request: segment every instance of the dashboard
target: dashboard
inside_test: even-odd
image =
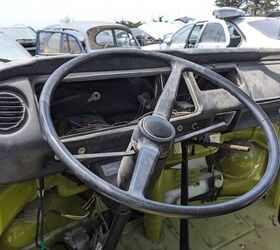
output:
[[[129,141],[133,130],[140,119],[152,112],[163,89],[170,73],[170,67],[163,62],[152,58],[131,58],[124,56],[120,58],[107,57],[84,65],[66,77],[57,89],[53,99],[51,110],[54,125],[62,141],[73,154],[77,154],[120,151],[125,150]],[[0,157],[1,161],[0,170],[0,184],[4,184],[22,181],[62,171],[66,167],[58,161],[43,137],[40,126],[38,115],[38,103],[41,91],[48,78],[55,69],[72,58],[70,55],[65,57],[35,58],[18,63],[6,64],[0,71]],[[264,110],[273,122],[280,120],[280,51],[260,50],[227,49],[211,50],[190,50],[181,51],[169,51],[165,52],[198,63],[215,71],[231,81],[256,101]],[[192,72],[184,72],[181,77],[178,95],[172,111],[171,121],[176,130],[176,138],[223,122],[225,126],[216,130],[223,133],[258,125],[255,120],[236,98],[206,79]],[[85,162],[90,167],[105,164],[103,159]]]

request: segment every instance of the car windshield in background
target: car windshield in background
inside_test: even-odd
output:
[[[126,31],[127,30],[120,29],[116,29],[114,30],[116,37],[117,48],[118,47],[126,47],[124,48],[131,47],[137,47],[137,44],[134,38],[131,33]]]
[[[267,19],[263,20],[260,20],[248,22],[249,26],[250,25],[259,31],[266,36],[273,39],[279,40],[280,38],[280,20],[278,19]]]
[[[39,35],[39,49],[40,53],[45,54],[62,54],[60,53],[67,54],[77,54],[82,53],[81,47],[79,45],[77,41],[74,37],[67,35],[68,31],[67,29],[67,33],[62,33],[58,30],[59,31],[48,31],[48,30],[45,32],[40,32]],[[73,36],[76,33],[71,32]]]
[[[102,29],[104,30],[96,29],[92,29],[88,31],[88,35],[91,49],[96,49],[114,47],[137,47],[138,45],[134,38],[132,34],[124,29],[112,29],[108,28],[110,29]],[[114,37],[114,33],[115,35],[115,40]]]
[[[13,60],[26,58],[30,57],[29,53],[22,47],[14,41],[5,36],[4,34],[0,33],[0,58],[2,59]]]
[[[135,37],[136,36],[151,37],[152,37],[152,36],[143,30],[142,30],[138,28],[131,28],[131,30]]]
[[[172,42],[171,40],[172,45],[177,44],[183,44],[183,46],[185,45],[186,41],[189,36],[189,35],[192,30],[194,25],[187,25],[185,26],[175,33],[173,37],[172,38]]]
[[[36,38],[36,33],[31,28],[27,27],[2,27],[1,29],[0,27],[0,31],[4,31],[3,32],[11,37],[16,40],[35,40]]]

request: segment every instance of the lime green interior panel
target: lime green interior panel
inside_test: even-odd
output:
[[[257,184],[261,178],[265,170],[267,163],[267,150],[255,143],[239,140],[237,141],[231,141],[234,143],[243,145],[250,146],[250,152],[228,151],[223,152],[221,155],[216,155],[215,168],[219,170],[223,175],[224,180],[224,184],[221,195],[240,195],[246,192]]]
[[[31,181],[31,182],[20,183],[3,188],[0,193],[0,234],[1,236],[7,227],[26,204],[36,196],[36,188],[35,181]]]
[[[14,220],[8,227],[0,238],[0,249],[10,250],[11,249],[19,249],[24,247],[34,242],[35,237],[36,223],[36,217],[38,204],[38,200],[34,200],[25,208],[23,213]],[[81,209],[86,201],[78,196],[68,197],[63,197],[59,195],[55,192],[49,192],[45,197],[45,209],[46,211],[50,208],[58,210],[68,214],[83,215],[84,211]],[[71,220],[56,214],[50,213],[46,213],[44,230],[44,234],[47,234],[55,229],[64,225],[71,222]]]
[[[162,217],[160,216],[149,214],[145,214],[144,219],[144,231],[147,238],[151,240],[156,240],[160,238],[161,229],[162,223]],[[162,190],[164,189],[163,176],[164,175],[161,175],[158,180],[153,189],[150,195],[150,198],[157,201],[161,201],[163,198],[163,194]]]
[[[31,181],[25,182],[10,185],[6,186],[0,190],[0,236],[1,236],[9,224],[14,220],[16,216],[22,209],[26,204],[33,200],[37,197],[37,188],[38,184],[36,179]],[[59,174],[57,175],[49,176],[45,178],[45,191],[55,187],[57,188],[57,192],[62,196],[69,197],[84,191],[88,189],[88,187],[84,185],[78,185]]]
[[[220,195],[227,196],[238,196],[248,191],[256,185],[264,173],[267,162],[267,150],[264,136],[261,129],[257,128],[250,128],[221,135],[220,141],[225,142],[243,145],[247,145],[251,148],[250,152],[243,152],[231,150],[226,151],[218,150],[212,147],[205,147],[197,145],[189,147],[188,155],[190,160],[191,159],[202,157],[207,157],[209,164],[214,164],[216,169],[220,170],[224,178],[224,186]],[[160,190],[155,187],[157,191],[157,197],[164,197],[158,193],[161,192],[165,192],[179,186],[180,182],[180,170],[171,170],[167,168],[163,173],[163,178],[164,188]],[[145,220],[146,237],[151,240],[160,240],[160,231],[154,231],[161,227],[162,220],[158,216],[156,220],[147,220],[146,218],[154,218],[153,215],[145,215]],[[181,163],[181,153],[179,145],[175,145],[168,160],[167,166],[170,166]],[[189,169],[189,182],[193,186],[199,179],[199,172],[196,173]],[[274,124],[274,126],[279,137],[279,128],[278,124]],[[276,202],[279,208],[280,202],[280,198]],[[280,183],[278,190],[280,196]],[[154,233],[150,233],[152,227]]]
[[[280,226],[277,220],[274,216],[274,210],[267,206],[263,200],[261,200],[253,205],[238,212],[231,214],[213,218],[194,220],[190,220],[189,226],[190,234],[190,248],[194,250],[236,250],[240,249],[257,250],[279,250],[280,242]],[[134,250],[140,250],[153,249],[162,250],[166,249],[171,250],[179,250],[179,219],[164,219],[163,224],[161,238],[157,241],[150,241],[146,239],[142,232],[143,223],[134,224],[133,226],[128,225],[119,245],[116,250],[130,250],[132,245]]]
[[[224,177],[224,187],[221,195],[228,196],[237,196],[247,191],[257,183],[265,170],[267,159],[267,150],[264,136],[260,128],[253,128],[220,135],[220,142],[232,142],[236,144],[248,145],[252,148],[249,153],[233,151],[224,152],[212,147],[205,147],[197,145],[189,147],[188,155],[190,159],[206,157],[208,163],[221,171]],[[18,249],[34,242],[36,221],[34,216],[37,208],[37,179],[26,182],[14,184],[3,187],[0,191],[0,249]],[[246,235],[252,234],[257,228],[240,213],[221,219],[191,221],[191,226],[196,235],[201,235],[201,239],[192,238],[192,241],[199,242],[199,247],[209,247],[207,249],[222,249]],[[78,185],[58,173],[57,175],[45,177],[45,189],[47,190],[46,201],[49,207],[65,210],[69,213],[81,215],[82,200],[77,194],[89,189],[84,185]],[[156,243],[156,247],[162,246],[166,249],[178,249],[174,242],[178,242],[178,220],[164,220],[159,216],[146,214],[144,218],[144,228],[137,229],[135,244],[139,244],[139,249],[152,249],[149,240],[162,242]],[[167,162],[167,166],[154,187],[150,192],[150,197],[155,200],[162,201],[166,191],[176,188],[180,185],[180,170],[175,170],[170,167],[181,163],[181,156],[180,145],[176,144],[173,148]],[[280,183],[279,179],[265,198],[266,205],[263,209],[271,212],[277,210],[274,214],[278,217],[280,202]],[[52,231],[67,225],[70,221],[58,215],[48,214],[46,220],[47,230]],[[189,182],[194,186],[199,180],[199,170],[189,169]],[[130,240],[133,240],[134,231],[132,230],[126,241],[122,241],[120,249],[130,249],[131,244]],[[224,240],[219,236],[218,231],[223,231],[225,235]],[[275,128],[279,136],[279,125],[275,124]],[[210,228],[210,224],[216,224],[220,227]],[[230,224],[235,226],[231,229],[227,229]],[[138,241],[143,238],[143,242]]]

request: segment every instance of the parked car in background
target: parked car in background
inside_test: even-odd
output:
[[[4,33],[0,31],[0,63],[3,63],[11,61],[23,59],[32,57],[31,56],[31,54],[17,42],[15,41]]]
[[[148,33],[156,39],[159,40],[159,39],[163,40],[164,36],[167,34],[174,33],[181,28],[184,24],[183,22],[179,21],[175,21],[173,22],[153,22],[142,24],[142,25],[138,27]]]
[[[167,35],[171,36],[178,30],[183,26],[185,25],[183,22],[179,21],[175,21],[173,22],[153,22],[142,24],[142,25],[138,27],[153,36],[157,41],[157,43],[144,46],[143,49],[148,50],[157,50],[161,49],[161,45]]]
[[[187,23],[191,21],[194,21],[195,19],[191,17],[186,16],[182,16],[184,17],[177,18],[173,21],[180,21],[184,23]]]
[[[0,27],[0,31],[4,32],[6,34],[17,41],[18,42],[25,48],[27,49],[29,53],[33,55],[35,54],[36,44],[36,33],[34,29],[29,26],[21,25],[16,25],[14,26]]]
[[[70,54],[77,54],[90,52],[97,49],[111,48],[115,47],[130,48],[139,48],[140,46],[137,40],[133,35],[128,27],[115,23],[99,22],[94,21],[90,22],[80,22],[62,23],[49,26],[44,29],[37,32],[37,40],[36,55],[47,55]]]
[[[152,36],[150,34],[143,30],[138,28],[131,28],[131,31],[134,36],[137,40],[141,46],[145,46],[146,45],[158,43],[159,41]]]
[[[245,15],[245,13],[237,9],[231,8],[221,8],[213,12],[215,18],[207,21],[191,21],[175,33],[170,37],[165,38],[162,45],[161,44],[160,49],[173,49],[196,48],[218,48],[235,47],[258,48],[280,48],[280,19],[276,18],[258,17],[250,17]]]

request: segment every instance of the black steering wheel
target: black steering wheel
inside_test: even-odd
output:
[[[64,164],[79,178],[90,187],[96,191],[109,198],[130,208],[144,212],[170,217],[185,218],[199,218],[220,215],[236,211],[251,204],[264,195],[272,186],[277,175],[279,166],[279,145],[277,136],[269,119],[263,110],[245,93],[241,90],[235,84],[214,72],[204,67],[189,61],[173,56],[162,53],[130,49],[108,49],[98,51],[88,54],[84,54],[69,61],[58,68],[48,79],[42,91],[39,104],[40,121],[44,136],[55,153]],[[252,114],[262,128],[268,145],[268,162],[266,170],[262,178],[255,187],[243,195],[230,201],[210,205],[198,206],[185,206],[161,203],[145,198],[145,193],[149,184],[157,173],[161,171],[165,159],[174,141],[175,134],[175,130],[173,126],[169,121],[178,90],[182,71],[190,71],[198,74],[226,90],[238,99]],[[144,57],[154,59],[159,59],[170,64],[172,70],[167,82],[152,114],[143,118],[137,125],[133,133],[130,145],[133,145],[136,152],[136,160],[133,173],[129,187],[125,190],[117,187],[107,182],[96,175],[88,169],[72,155],[60,140],[53,125],[50,109],[50,104],[56,88],[63,79],[63,78],[86,62],[103,58],[109,58],[113,55],[115,57],[119,56]]]

